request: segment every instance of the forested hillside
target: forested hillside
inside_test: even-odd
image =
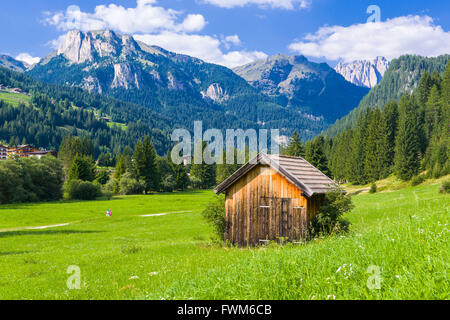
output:
[[[449,55],[445,55],[434,58],[430,58],[410,55],[405,55],[393,60],[389,68],[386,72],[380,84],[373,88],[361,102],[359,106],[343,118],[339,120],[333,125],[325,131],[325,135],[329,137],[334,137],[344,130],[355,125],[358,119],[360,112],[368,109],[377,107],[381,108],[390,101],[394,100],[398,101],[403,94],[410,94],[416,91],[423,73],[427,72],[435,77],[440,73],[444,72],[450,57]]]
[[[340,182],[351,182],[362,184],[373,182],[385,178],[394,172],[397,177],[407,181],[427,170],[427,177],[436,178],[450,173],[450,163],[449,159],[450,141],[450,62],[443,74],[435,73],[431,76],[426,70],[419,82],[417,91],[414,95],[404,94],[398,103],[394,100],[386,104],[383,109],[379,108],[371,109],[364,113],[360,112],[359,116],[354,127],[343,131],[335,138],[324,140],[324,148],[333,177]],[[426,177],[418,177],[416,182]]]
[[[111,152],[118,153],[126,146],[133,146],[137,140],[150,135],[158,152],[164,153],[169,147],[169,129],[172,129],[171,121],[148,109],[135,104],[123,102],[106,96],[90,93],[79,88],[71,88],[62,86],[45,84],[37,81],[24,74],[15,72],[4,68],[0,68],[0,84],[6,87],[19,88],[32,97],[29,104],[21,103],[15,106],[0,100],[0,141],[13,145],[24,143],[32,144],[39,147],[57,149],[65,135],[84,136],[93,140],[95,154],[97,155],[102,152]]]

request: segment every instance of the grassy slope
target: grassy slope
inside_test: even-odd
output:
[[[3,91],[0,91],[0,100],[2,100],[16,107],[21,103],[27,104],[30,103],[31,99],[29,96],[22,94],[15,93]]]
[[[348,215],[353,224],[352,233],[346,236],[314,241],[306,245],[280,247],[276,245],[258,249],[226,248],[210,243],[211,229],[201,220],[200,211],[212,196],[212,192],[203,192],[168,195],[126,197],[108,201],[0,206],[0,229],[80,221],[75,224],[61,228],[30,231],[12,231],[0,233],[0,298],[33,299],[175,299],[183,298],[205,299],[328,299],[378,299],[382,298],[401,299],[449,299],[449,257],[448,232],[450,196],[438,194],[438,186],[431,185],[372,195],[365,194],[354,197],[356,209]],[[79,265],[82,276],[82,289],[69,291],[66,286],[66,268],[71,265]],[[366,269],[372,265],[380,266],[382,279],[381,290],[369,290],[366,285],[369,275]],[[194,212],[145,218],[136,215],[186,210]],[[112,218],[103,217],[107,208],[111,208],[114,214]]]

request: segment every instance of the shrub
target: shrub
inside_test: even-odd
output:
[[[349,232],[350,222],[342,217],[343,214],[352,210],[354,206],[351,199],[341,187],[334,187],[329,190],[325,196],[325,205],[320,208],[319,212],[313,220],[311,224],[311,231],[313,236],[328,235],[332,233]]]
[[[109,182],[110,178],[110,172],[104,168],[97,173],[95,181],[102,185],[105,185]]]
[[[63,177],[62,162],[52,156],[46,156],[39,159],[34,157],[28,158],[7,159],[0,162],[0,203],[28,202],[43,201],[48,201],[59,200],[62,196]]]
[[[440,193],[446,194],[450,193],[450,180],[448,180],[444,182],[443,183],[440,188]]]
[[[377,187],[376,183],[373,183],[370,188],[370,191],[368,191],[372,194],[376,193],[377,191]]]
[[[192,176],[190,178],[190,183],[192,188],[195,189],[201,189],[202,185],[202,181],[199,178]]]
[[[143,194],[143,193],[145,189],[145,182],[140,180],[134,179],[131,175],[130,173],[125,173],[121,178],[119,184],[119,190],[120,194],[125,195]]]
[[[75,200],[94,200],[99,197],[102,196],[101,187],[98,183],[94,183],[87,181],[76,180],[72,180],[67,182],[65,188],[68,199]]]
[[[225,196],[218,196],[214,201],[208,204],[206,208],[202,213],[202,214],[206,221],[212,225],[217,236],[222,240],[224,240],[225,228]]]
[[[74,158],[70,167],[68,175],[68,180],[76,180],[89,181],[91,182],[95,180],[96,176],[96,165],[92,158],[92,157],[77,154]]]
[[[167,175],[163,180],[161,186],[161,187],[164,192],[173,192],[176,186],[175,180],[173,176],[174,175]]]
[[[421,184],[425,181],[425,176],[423,175],[418,175],[420,176],[415,176],[411,181],[411,185],[413,186],[417,186]]]

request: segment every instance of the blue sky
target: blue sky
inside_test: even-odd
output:
[[[303,54],[315,61],[326,61],[332,64],[342,61],[371,58],[381,54],[391,59],[406,52],[432,56],[450,52],[450,1],[397,0],[393,1],[337,0],[139,0],[139,4],[134,0],[18,0],[13,1],[2,1],[0,13],[0,52],[16,57],[21,53],[23,59],[45,56],[57,47],[66,32],[75,27],[85,30],[103,28],[109,28],[120,32],[133,34],[139,40],[158,45],[170,50],[197,56],[205,60],[232,67],[278,53],[293,54]],[[366,23],[369,16],[366,11],[370,5],[378,5],[381,13],[381,22]]]

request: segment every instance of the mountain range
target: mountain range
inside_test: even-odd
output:
[[[65,88],[81,88],[98,97],[107,96],[129,104],[113,103],[108,108],[103,106],[99,112],[95,105],[85,107],[126,127],[139,120],[142,114],[148,115],[139,122],[151,126],[150,130],[158,129],[150,120],[153,116],[158,124],[165,122],[163,130],[167,133],[178,126],[192,130],[194,120],[203,120],[204,128],[233,129],[237,128],[250,129],[280,129],[281,135],[288,136],[296,129],[303,140],[311,139],[325,130],[327,134],[333,135],[354,122],[357,113],[367,107],[380,106],[403,93],[414,91],[423,70],[442,71],[449,57],[430,58],[408,56],[394,60],[391,64],[384,58],[380,57],[372,61],[357,61],[350,64],[340,64],[334,69],[327,64],[310,62],[305,56],[277,55],[233,69],[205,62],[197,58],[171,52],[157,46],[151,46],[135,40],[132,36],[122,35],[109,30],[86,32],[75,30],[68,32],[58,49],[33,66],[28,66],[7,56],[0,56],[0,66],[24,73],[41,83],[59,85]],[[167,143],[161,142],[160,146],[164,149]],[[132,105],[131,110],[123,110]],[[132,114],[139,109],[139,114]]]
[[[242,67],[245,73],[208,63],[196,58],[171,52],[156,46],[152,46],[136,41],[131,36],[121,35],[109,30],[90,32],[83,32],[75,30],[69,32],[57,50],[26,72],[34,78],[45,82],[80,87],[89,91],[109,95],[113,97],[145,106],[156,112],[173,119],[175,125],[191,128],[193,121],[203,119],[206,127],[222,129],[229,128],[281,128],[281,135],[290,135],[296,128],[303,139],[309,139],[316,135],[357,106],[362,97],[367,94],[368,89],[351,84],[326,64],[317,64],[310,62],[303,56],[295,57],[277,56]],[[254,75],[260,73],[255,79],[249,78],[248,74]],[[267,81],[272,84],[261,85]]]

